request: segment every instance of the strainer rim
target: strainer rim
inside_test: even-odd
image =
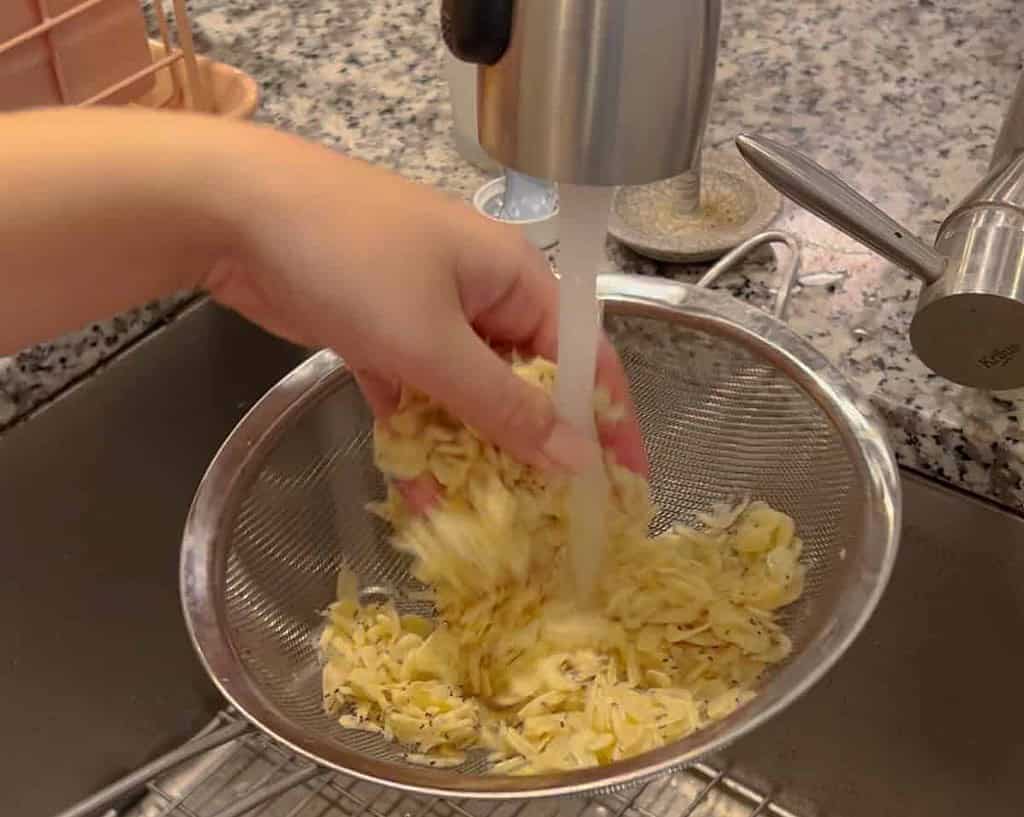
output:
[[[823,677],[856,639],[874,611],[889,580],[897,554],[900,525],[900,489],[895,461],[873,408],[822,355],[780,321],[729,296],[677,282],[638,279],[618,282],[601,294],[607,307],[630,314],[674,313],[678,319],[728,328],[731,339],[767,344],[790,366],[803,372],[806,382],[793,378],[836,423],[842,435],[856,437],[856,445],[849,450],[870,494],[878,497],[865,511],[865,527],[883,539],[877,573],[862,579],[864,599],[843,634],[820,659],[767,701],[761,693],[742,712],[754,709],[747,717],[723,719],[686,738],[615,764],[559,774],[513,777],[491,775],[457,776],[446,770],[400,766],[342,749],[355,763],[335,760],[339,747],[302,730],[276,711],[244,669],[216,601],[216,545],[223,536],[239,500],[235,487],[263,463],[256,455],[312,402],[325,398],[342,381],[352,377],[343,360],[327,349],[314,354],[268,391],[241,420],[217,452],[199,486],[186,521],[182,547],[180,587],[185,620],[193,645],[216,687],[246,719],[278,741],[319,764],[362,780],[421,795],[473,799],[533,799],[590,794],[636,785],[689,764],[729,744],[786,709]],[[404,781],[386,774],[400,767]],[[788,667],[798,665],[803,653]]]

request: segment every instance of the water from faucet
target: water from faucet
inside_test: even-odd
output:
[[[555,184],[520,173],[506,167],[505,172],[505,189],[498,218],[509,221],[542,219],[551,216],[557,206],[557,197]]]
[[[563,184],[559,188],[560,209],[558,371],[555,389],[556,408],[562,418],[597,442],[597,432],[594,415],[594,387],[601,318],[596,288],[598,270],[604,257],[606,229],[613,188]],[[603,563],[606,539],[604,510],[607,504],[609,488],[603,462],[597,457],[591,466],[571,479],[568,504],[568,550],[574,592],[578,601],[585,604],[591,599]]]

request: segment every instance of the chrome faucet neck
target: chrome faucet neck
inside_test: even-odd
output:
[[[994,148],[989,171],[997,171],[1016,154],[1024,151],[1024,72],[1018,81]]]

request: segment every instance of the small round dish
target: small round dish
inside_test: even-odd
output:
[[[558,230],[559,210],[557,206],[550,215],[542,218],[517,220],[499,218],[494,214],[501,211],[501,200],[505,191],[505,177],[498,177],[484,184],[473,196],[473,205],[477,211],[494,220],[521,227],[529,241],[535,246],[541,249],[549,249],[558,243],[559,234]]]
[[[718,151],[704,155],[702,162],[701,206],[694,212],[680,212],[673,204],[683,199],[685,187],[691,180],[683,175],[645,185],[620,187],[615,192],[609,217],[609,234],[642,255],[661,261],[681,263],[704,261],[719,257],[747,239],[765,230],[776,217],[781,207],[782,197],[736,154]]]

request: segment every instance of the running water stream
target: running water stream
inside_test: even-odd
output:
[[[555,389],[555,404],[560,416],[596,442],[597,436],[594,414],[594,387],[601,318],[596,286],[598,271],[605,254],[606,226],[613,188],[560,184],[559,189],[559,274],[558,372]],[[576,598],[582,605],[591,601],[602,566],[606,542],[605,515],[609,488],[603,462],[599,456],[587,469],[571,478],[568,504],[570,565]]]

